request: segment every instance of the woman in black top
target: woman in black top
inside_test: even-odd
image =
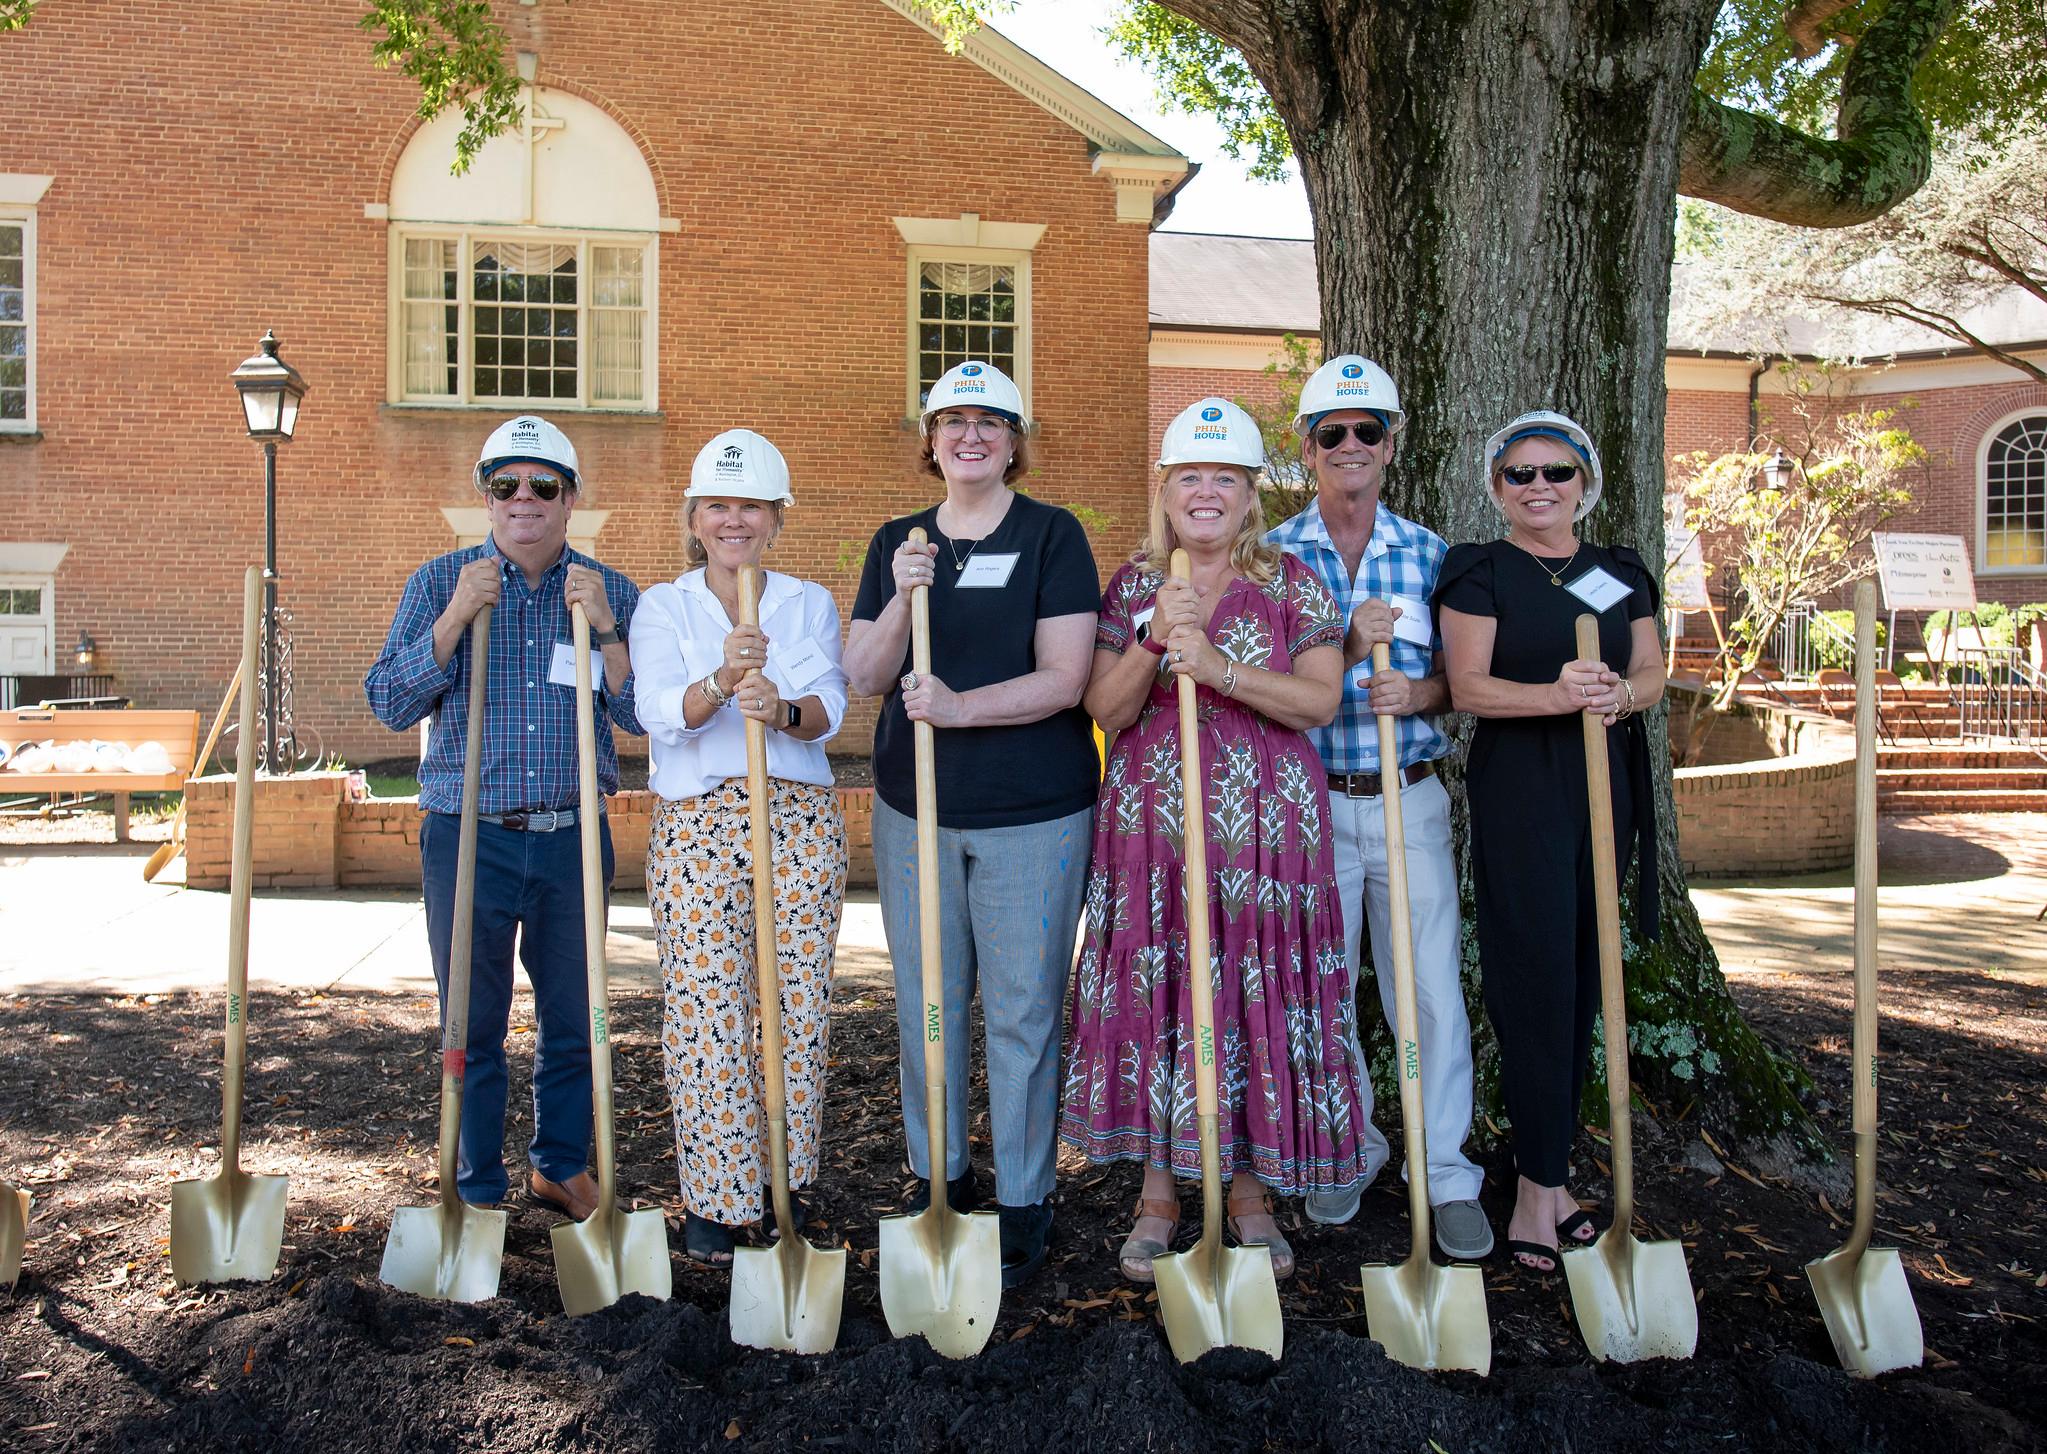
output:
[[[869,546],[843,661],[853,691],[886,696],[875,740],[873,839],[884,924],[896,973],[905,1131],[912,1168],[926,1183],[911,1200],[910,1211],[928,1205],[927,1133],[922,1085],[923,1027],[915,833],[913,721],[934,726],[947,1075],[948,1202],[962,1212],[977,1204],[968,1145],[968,1006],[977,985],[982,991],[994,1164],[1006,1286],[1021,1282],[1043,1262],[1052,1219],[1061,1023],[1091,845],[1091,818],[1099,765],[1088,717],[1078,706],[1089,675],[1100,586],[1091,550],[1075,516],[1008,488],[1029,467],[1021,398],[1014,385],[991,364],[968,361],[934,384],[923,415],[925,468],[946,487],[942,504],[884,525]],[[920,679],[911,669],[908,595],[918,585],[930,587],[931,671]],[[930,538],[923,548],[907,543],[915,526]]]
[[[1622,875],[1639,847],[1638,927],[1655,938],[1657,870],[1647,739],[1638,716],[1662,695],[1665,671],[1657,633],[1658,590],[1654,576],[1634,550],[1581,543],[1575,525],[1596,503],[1603,485],[1598,454],[1582,428],[1561,414],[1543,411],[1519,417],[1489,440],[1484,454],[1492,497],[1509,527],[1500,541],[1455,546],[1444,560],[1435,595],[1453,705],[1479,718],[1467,764],[1478,935],[1486,1005],[1501,1047],[1502,1084],[1519,1178],[1506,1249],[1522,1267],[1545,1276],[1559,1270],[1559,1237],[1587,1243],[1597,1232],[1565,1184],[1600,990],[1581,712],[1599,713],[1609,728],[1616,847]],[[1600,661],[1580,660],[1576,651],[1575,618],[1589,611],[1599,617]]]

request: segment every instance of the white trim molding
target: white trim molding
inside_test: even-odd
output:
[[[456,549],[482,544],[488,535],[490,528],[487,508],[482,506],[441,506],[439,511],[456,539]],[[595,556],[595,541],[610,516],[610,510],[578,508],[569,514],[567,542],[569,548],[586,555]]]
[[[2030,404],[2005,411],[1985,427],[1973,450],[1974,542],[1974,557],[1977,576],[1997,578],[2047,575],[2047,562],[2010,565],[1992,565],[1988,563],[1987,474],[1989,448],[2001,432],[2020,420],[2031,418],[2047,420],[2047,406]]]
[[[985,222],[978,214],[963,213],[956,219],[897,217],[891,219],[903,241],[911,245],[944,248],[981,248],[1010,253],[1032,251],[1046,230],[1046,224]]]
[[[1105,150],[1096,154],[1092,163],[1093,173],[1115,184],[1116,221],[1152,225],[1159,197],[1179,184],[1188,174],[1191,165],[1185,157]]]
[[[0,542],[0,573],[11,575],[49,576],[54,574],[71,547],[66,543]]]
[[[32,207],[38,205],[54,179],[53,175],[21,174],[0,172],[0,205]]]

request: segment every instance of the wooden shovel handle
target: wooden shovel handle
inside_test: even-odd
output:
[[[608,980],[604,946],[606,889],[602,874],[589,618],[580,602],[572,602],[571,620],[575,665],[576,719],[579,784],[578,824],[580,835],[587,992],[591,1032],[591,1070],[594,1116],[594,1138],[599,1186],[598,1209],[605,1216],[615,1204],[616,1183],[611,1052],[608,1030]]]
[[[1852,1127],[1856,1141],[1854,1226],[1844,1249],[1858,1254],[1867,1247],[1873,1231],[1877,1149],[1876,1057],[1878,1036],[1877,933],[1878,878],[1877,723],[1875,680],[1876,583],[1866,578],[1857,585],[1854,598],[1856,645],[1856,746],[1853,940],[1855,996],[1852,1029]]]
[[[915,776],[921,988],[923,1003],[924,1077],[931,1197],[930,1206],[942,1214],[947,1208],[946,1086],[942,952],[938,882],[934,728],[927,722],[913,722]],[[910,593],[912,670],[920,679],[930,672],[929,586],[917,585]],[[912,528],[907,543],[922,546],[928,541],[923,528]]]
[[[253,820],[257,699],[256,684],[262,610],[262,571],[252,565],[246,572],[240,676],[240,734],[233,813],[230,915],[224,1045],[222,1175],[237,1172],[246,1053],[247,975],[253,872]]]
[[[471,989],[480,778],[492,607],[486,603],[473,619],[469,635],[469,684],[455,882],[450,928],[448,980],[443,1005],[439,1166],[441,1202],[451,1207],[457,1199],[456,1182],[460,1111],[466,1067],[467,1022]]]
[[[1399,1079],[1410,1206],[1411,1261],[1429,1257],[1430,1214],[1426,1176],[1427,1156],[1415,978],[1397,722],[1392,714],[1376,715],[1389,900],[1389,923],[1395,987]],[[1372,676],[1391,671],[1389,645],[1380,642],[1372,647]]]
[[[1583,725],[1597,929],[1615,1205],[1612,1226],[1625,1232],[1631,1227],[1633,1210],[1631,1112],[1626,1009],[1619,913],[1619,892],[1606,724],[1601,713],[1588,709],[1580,713]],[[1580,660],[1601,661],[1597,616],[1587,613],[1576,617],[1577,654]]]

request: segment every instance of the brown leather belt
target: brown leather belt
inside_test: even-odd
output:
[[[1383,795],[1382,775],[1376,771],[1350,774],[1328,774],[1329,790],[1353,798],[1379,797]],[[1433,763],[1425,761],[1413,764],[1400,771],[1404,785],[1413,785],[1432,775],[1434,771]]]

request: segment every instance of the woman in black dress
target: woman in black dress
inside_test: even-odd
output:
[[[1581,543],[1575,527],[1600,498],[1600,457],[1584,430],[1563,415],[1541,410],[1515,420],[1488,440],[1484,457],[1492,497],[1509,526],[1499,541],[1454,546],[1444,562],[1435,595],[1453,705],[1479,719],[1466,766],[1484,999],[1501,1047],[1502,1083],[1519,1178],[1506,1249],[1523,1269],[1550,1276],[1560,1269],[1559,1238],[1590,1242],[1597,1230],[1564,1184],[1600,994],[1582,712],[1598,712],[1608,726],[1617,857],[1622,876],[1639,848],[1638,928],[1650,939],[1656,934],[1655,828],[1647,740],[1638,715],[1654,705],[1664,689],[1656,578],[1634,550]],[[1574,621],[1588,611],[1599,617],[1600,661],[1578,659]]]

